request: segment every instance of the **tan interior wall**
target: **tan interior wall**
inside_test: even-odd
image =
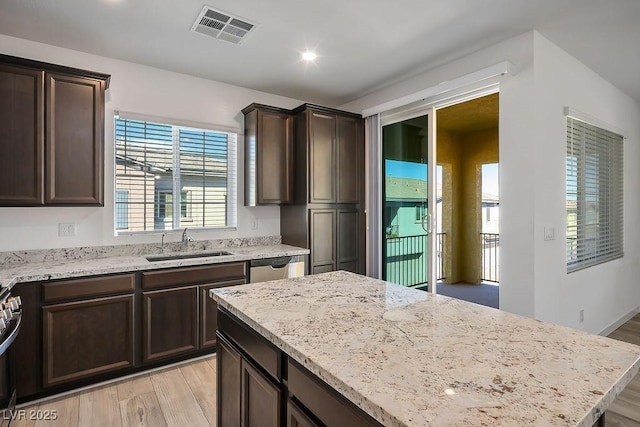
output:
[[[443,205],[441,222],[443,232],[447,233],[444,254],[443,267],[446,283],[481,283],[481,244],[480,240],[481,224],[481,207],[482,181],[481,172],[483,164],[498,162],[498,127],[490,129],[466,133],[453,133],[440,128],[437,132],[437,162],[443,166]]]

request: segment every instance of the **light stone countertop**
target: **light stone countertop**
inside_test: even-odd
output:
[[[99,275],[122,272],[191,266],[278,257],[308,254],[310,250],[282,244],[266,245],[235,247],[219,247],[208,251],[222,250],[230,253],[232,255],[204,257],[150,262],[142,255],[113,256],[91,259],[61,260],[28,263],[4,266],[0,266],[0,288],[12,287],[15,283]],[[152,255],[160,255],[158,252]]]
[[[211,290],[211,295],[219,304],[250,326],[385,426],[474,426],[478,425],[527,426],[591,426],[640,369],[640,347],[572,329],[542,322],[486,307],[341,271],[297,278]]]

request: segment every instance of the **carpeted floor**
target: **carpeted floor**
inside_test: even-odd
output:
[[[484,282],[478,285],[468,284],[447,284],[438,282],[436,288],[437,294],[443,295],[495,308],[499,308],[499,287],[496,283]]]

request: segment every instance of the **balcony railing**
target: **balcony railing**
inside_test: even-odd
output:
[[[426,259],[427,245],[427,235],[416,235],[412,236],[395,237],[386,239],[386,249],[385,280],[405,286],[412,287],[419,287],[424,286],[427,282],[428,275]],[[436,276],[438,281],[444,279],[443,274],[443,253],[446,233],[437,233],[436,238]]]
[[[499,283],[499,234],[495,233],[480,233],[482,249],[482,267],[481,280]]]

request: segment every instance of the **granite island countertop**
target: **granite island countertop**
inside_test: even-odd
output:
[[[0,266],[0,288],[10,288],[17,283],[89,276],[134,271],[149,270],[241,261],[247,261],[255,259],[273,258],[285,256],[304,255],[310,253],[307,249],[281,244],[263,245],[236,247],[219,247],[214,249],[229,252],[229,255],[178,259],[159,261],[150,261],[146,259],[145,255],[109,256],[98,258],[36,262],[30,262],[21,264]],[[202,251],[193,251],[190,253],[197,253]],[[160,255],[159,252],[152,255]]]
[[[240,319],[385,426],[467,426],[471,425],[546,426],[591,426],[640,369],[640,347],[630,344],[439,295],[432,294],[345,272],[340,271],[293,279],[274,281],[255,286],[244,285],[211,290],[211,295],[219,305]]]

